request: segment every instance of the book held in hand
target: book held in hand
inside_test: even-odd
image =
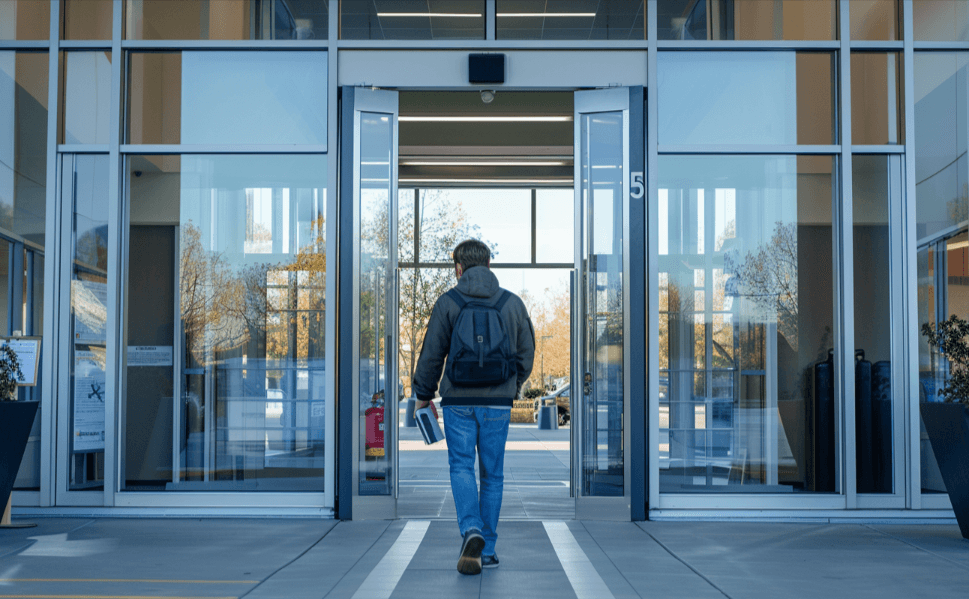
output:
[[[444,439],[444,435],[440,427],[436,417],[430,406],[415,411],[415,416],[416,420],[423,437],[425,444],[433,444]]]

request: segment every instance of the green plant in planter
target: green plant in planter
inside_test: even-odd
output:
[[[930,346],[937,349],[946,357],[950,364],[950,375],[944,385],[939,392],[947,403],[962,403],[969,406],[969,323],[954,314],[947,319],[941,322],[935,327],[925,322],[921,328],[921,332],[927,339]]]
[[[19,358],[9,345],[0,346],[0,401],[12,401],[16,400],[16,392],[18,385],[18,381],[22,376]]]

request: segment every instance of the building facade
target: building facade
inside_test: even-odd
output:
[[[521,246],[502,246],[496,268],[558,270],[570,294],[572,404],[571,479],[578,518],[949,518],[952,512],[919,417],[919,401],[937,401],[946,366],[919,335],[920,325],[969,311],[969,4],[961,0],[454,0],[0,0],[0,268],[5,268],[3,335],[41,338],[38,384],[18,392],[41,405],[15,486],[14,505],[25,513],[262,514],[386,517],[397,513],[397,427],[377,428],[409,350],[400,298],[422,269],[446,268],[448,235],[425,225],[426,198],[461,192],[473,221],[472,197],[488,192],[481,215],[524,223]]]

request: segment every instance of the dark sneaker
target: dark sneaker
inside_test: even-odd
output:
[[[499,565],[499,560],[496,555],[483,555],[481,558],[481,564],[482,568],[497,568]]]
[[[461,573],[467,575],[475,575],[480,574],[482,565],[481,552],[485,544],[485,540],[477,529],[471,529],[466,533],[463,541],[457,566],[457,570]]]

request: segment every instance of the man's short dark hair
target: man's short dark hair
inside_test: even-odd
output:
[[[491,255],[490,249],[481,241],[474,239],[468,239],[457,245],[453,252],[452,257],[455,263],[460,264],[465,271],[476,266],[489,266]]]

